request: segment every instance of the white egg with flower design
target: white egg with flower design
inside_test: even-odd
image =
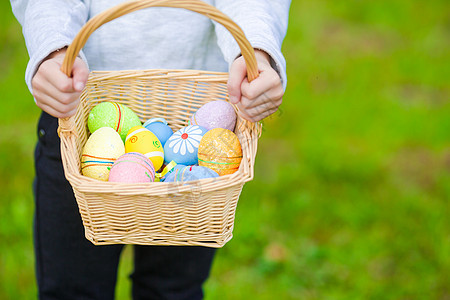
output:
[[[205,128],[197,125],[189,125],[191,126],[186,126],[175,132],[166,142],[164,147],[165,159],[164,159],[166,163],[171,163],[169,162],[174,161],[178,164],[190,165],[194,165],[198,163],[198,147],[203,136],[207,131]]]

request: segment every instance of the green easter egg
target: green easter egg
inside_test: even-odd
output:
[[[88,128],[91,133],[102,127],[110,127],[117,131],[124,142],[127,134],[127,133],[132,127],[141,125],[141,122],[136,114],[129,108],[125,105],[119,103],[111,102],[102,102],[94,107],[89,114],[88,119]]]

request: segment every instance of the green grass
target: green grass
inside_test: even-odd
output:
[[[283,48],[288,64],[288,85],[281,110],[265,121],[257,157],[255,179],[244,187],[238,206],[233,239],[218,252],[210,278],[205,287],[206,299],[450,299],[448,276],[450,272],[450,224],[449,219],[450,181],[450,55],[449,1],[324,1],[299,1],[293,1],[288,32]],[[0,94],[3,99],[0,114],[0,242],[0,299],[33,299],[36,293],[34,277],[31,227],[33,206],[31,187],[33,176],[32,157],[38,111],[23,81],[27,58],[20,27],[13,18],[7,3],[2,3],[0,23]],[[119,274],[118,299],[129,299],[128,275],[131,270],[131,251],[125,250]]]

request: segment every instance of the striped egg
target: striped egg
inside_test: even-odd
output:
[[[238,138],[235,133],[227,129],[219,128],[211,129],[203,136],[198,149],[198,156],[199,166],[207,167],[217,172],[220,176],[233,173],[238,170],[242,159],[242,149]]]
[[[164,151],[162,146],[158,138],[151,131],[147,129],[142,126],[135,126],[129,130],[125,140],[125,153],[133,152],[137,152],[144,155],[151,160],[154,166],[155,170],[159,170],[163,164],[164,160]]]
[[[102,127],[95,131],[88,139],[82,151],[81,166],[81,170],[83,175],[96,179],[104,181],[108,181],[110,167],[112,166],[116,159],[125,153],[125,149],[124,144],[119,134],[113,129],[109,127]]]
[[[132,152],[131,153],[127,153],[119,157],[115,162],[111,168],[109,175],[109,182],[115,182],[138,183],[153,182],[155,178],[155,170],[152,162],[146,157],[142,153]]]
[[[137,115],[129,108],[126,105],[114,102],[102,102],[94,107],[90,112],[88,118],[88,128],[91,133],[102,127],[110,127],[117,131],[121,137],[124,142],[128,132],[132,127],[142,125]]]

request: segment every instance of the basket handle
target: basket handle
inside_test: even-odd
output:
[[[238,44],[247,67],[247,77],[249,81],[256,79],[259,75],[254,49],[249,42],[241,28],[227,16],[215,7],[199,0],[134,0],[124,2],[102,12],[91,19],[83,26],[67,49],[61,69],[70,78],[74,62],[80,50],[83,48],[89,37],[94,31],[104,24],[126,14],[142,9],[152,7],[163,7],[182,8],[202,14],[224,26],[231,34]],[[73,117],[59,119],[59,123],[58,134],[72,132],[75,125]]]
[[[215,7],[199,0],[135,0],[122,3],[100,13],[88,21],[80,30],[67,50],[61,69],[68,77],[71,77],[72,68],[77,55],[84,45],[91,34],[97,29],[104,24],[126,14],[142,9],[150,7],[163,7],[182,8],[202,14],[215,21],[223,25],[232,35],[238,44],[247,67],[247,75],[249,82],[258,77],[258,70],[254,50],[241,29],[237,24]]]

